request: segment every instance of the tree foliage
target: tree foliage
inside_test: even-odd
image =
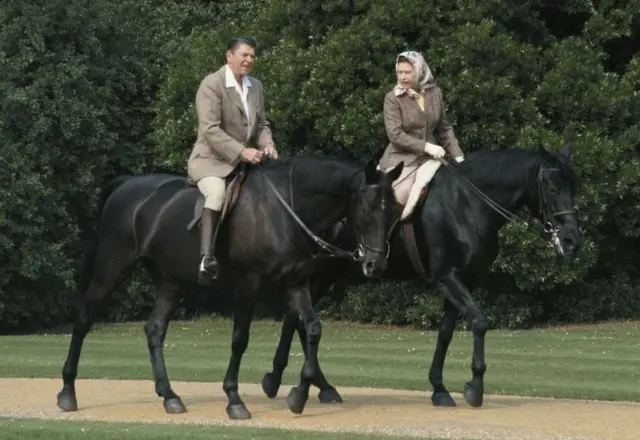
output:
[[[0,217],[0,327],[57,323],[67,318],[66,308],[80,272],[84,249],[83,242],[91,232],[88,226],[95,212],[99,189],[106,180],[123,171],[143,172],[155,156],[152,145],[147,140],[154,114],[152,106],[160,79],[164,75],[174,39],[190,27],[188,23],[201,23],[208,13],[168,2],[127,0],[123,1],[52,0],[29,2],[3,2],[0,8],[0,135],[2,146]]]
[[[246,31],[259,38],[262,53],[255,71],[265,85],[270,117],[275,123],[279,148],[290,155],[311,152],[336,155],[346,151],[359,156],[368,155],[387,144],[381,115],[383,95],[394,85],[393,61],[400,50],[413,49],[423,52],[443,89],[446,107],[464,151],[542,146],[557,151],[566,141],[574,142],[574,160],[581,182],[576,204],[585,240],[579,259],[560,265],[552,250],[520,225],[508,225],[501,233],[502,249],[483,298],[485,307],[512,296],[514,307],[528,292],[522,325],[541,319],[585,319],[584,313],[564,309],[569,298],[579,299],[587,287],[619,275],[619,260],[610,256],[638,233],[638,120],[638,90],[637,53],[625,61],[615,41],[625,38],[630,45],[638,39],[637,8],[578,0],[562,4],[544,1],[513,2],[509,0],[433,2],[429,5],[417,0],[407,0],[400,4],[378,0],[359,2],[356,10],[349,10],[342,1],[306,2],[293,6],[286,1],[267,1],[246,24]],[[196,132],[192,100],[198,81],[220,62],[211,53],[222,53],[222,43],[237,30],[224,24],[192,34],[171,70],[172,80],[164,84],[158,104],[165,112],[156,119],[161,164],[182,170]],[[362,303],[367,295],[359,288],[356,294],[348,294],[346,301],[359,302],[362,307],[349,306],[353,314],[369,321],[377,302]],[[625,297],[615,297],[616,286],[605,296],[612,301],[626,301]],[[637,279],[637,270],[629,266],[628,283]],[[384,285],[388,295],[395,297],[393,285]],[[614,315],[624,314],[625,307],[616,307]],[[177,97],[186,99],[177,106],[172,104]],[[404,304],[398,311],[407,320]],[[298,25],[304,16],[304,30]],[[640,312],[630,308],[627,314]]]

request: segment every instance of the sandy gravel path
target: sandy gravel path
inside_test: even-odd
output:
[[[271,400],[264,396],[259,385],[241,383],[241,394],[254,418],[247,421],[229,421],[225,413],[226,400],[220,383],[173,382],[174,389],[182,398],[188,409],[187,413],[180,415],[166,415],[161,402],[154,394],[152,381],[112,380],[78,380],[77,387],[79,411],[74,413],[63,413],[55,405],[56,394],[61,386],[61,379],[0,379],[0,391],[4,397],[0,402],[0,417],[80,420],[99,420],[119,422],[186,423],[213,425],[239,425],[293,429],[371,432],[419,436],[425,438],[537,440],[584,439],[613,440],[636,440],[640,438],[640,403],[622,402],[603,402],[488,395],[481,409],[471,408],[455,393],[458,408],[435,408],[430,404],[430,393],[399,390],[339,387],[345,402],[341,405],[321,405],[313,394],[303,415],[294,415],[287,409],[285,399],[290,387],[282,386],[278,398]]]

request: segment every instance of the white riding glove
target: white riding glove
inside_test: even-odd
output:
[[[424,151],[435,159],[439,159],[444,157],[445,155],[445,150],[440,146],[427,142]]]
[[[463,162],[464,160],[464,156],[459,156],[454,159],[458,162]]]

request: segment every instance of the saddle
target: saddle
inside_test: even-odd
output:
[[[243,183],[246,177],[246,164],[241,163],[236,169],[225,178],[225,199],[220,216],[219,224],[221,224],[236,205],[241,189]],[[194,216],[193,218],[187,227],[187,230],[191,230],[200,221],[204,207],[205,199],[203,194],[199,193],[199,194],[194,206]],[[197,187],[197,184],[189,178],[187,180],[188,185]]]

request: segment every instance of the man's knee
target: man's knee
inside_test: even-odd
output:
[[[213,176],[208,176],[200,180],[197,184],[200,191],[205,197],[205,202],[204,207],[213,210],[220,211],[224,203],[226,187],[224,179]]]

